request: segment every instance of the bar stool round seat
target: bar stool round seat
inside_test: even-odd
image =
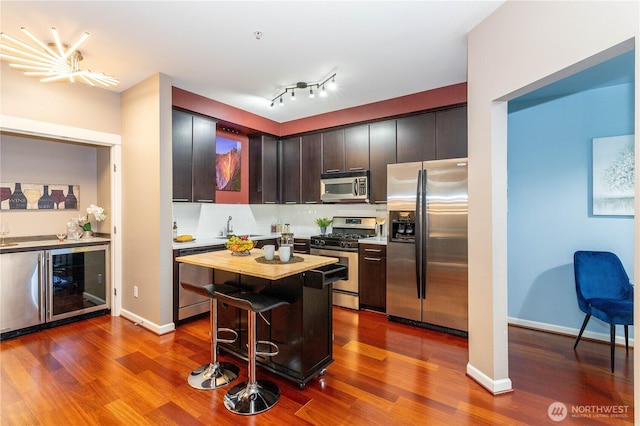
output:
[[[248,380],[235,386],[228,391],[224,398],[225,407],[231,412],[242,415],[252,415],[267,411],[275,405],[279,399],[280,389],[275,383],[265,380],[256,380],[256,365],[255,358],[256,354],[264,356],[273,356],[278,354],[277,344],[266,341],[258,341],[256,335],[256,315],[290,303],[281,299],[267,295],[248,291],[243,291],[238,293],[216,293],[217,299],[221,302],[248,311]],[[275,351],[267,352],[257,352],[257,344],[265,344],[275,348]]]
[[[211,359],[210,363],[202,365],[191,372],[188,377],[188,382],[191,387],[203,390],[210,390],[222,387],[227,385],[237,378],[239,374],[239,367],[231,363],[225,362],[218,362],[217,357],[217,342],[232,343],[236,341],[238,336],[236,331],[228,328],[217,328],[217,309],[216,294],[220,294],[237,292],[241,290],[237,287],[226,284],[210,284],[201,286],[183,282],[181,284],[184,289],[209,298],[210,300],[210,327]],[[234,338],[226,339],[221,338],[217,335],[220,331],[232,334]]]

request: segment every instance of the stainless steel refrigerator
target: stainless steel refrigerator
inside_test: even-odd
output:
[[[395,164],[388,165],[387,188],[388,237],[387,256],[387,314],[391,320],[403,321],[463,335],[468,331],[467,209],[467,159],[457,159]]]

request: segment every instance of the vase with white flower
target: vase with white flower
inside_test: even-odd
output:
[[[82,236],[85,238],[93,238],[93,231],[90,216],[93,215],[96,221],[99,222],[106,219],[106,214],[103,208],[93,204],[91,204],[86,210],[87,216],[79,216],[72,218],[70,222],[68,222],[69,234],[78,239]]]

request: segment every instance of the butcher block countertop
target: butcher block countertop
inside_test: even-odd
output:
[[[307,271],[338,262],[337,258],[296,253],[295,256],[303,258],[302,262],[291,262],[284,264],[269,264],[259,263],[255,260],[265,255],[261,249],[253,249],[249,255],[245,256],[233,256],[231,252],[226,250],[222,251],[210,252],[177,257],[176,261],[244,275],[273,280],[277,280]]]

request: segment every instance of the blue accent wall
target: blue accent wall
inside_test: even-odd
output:
[[[601,250],[615,252],[621,259],[629,276],[633,277],[634,255],[633,217],[593,216],[591,204],[592,154],[592,138],[634,134],[634,83],[627,83],[584,91],[546,101],[529,102],[525,105],[510,102],[508,121],[508,313],[510,317],[570,328],[579,329],[585,316],[577,306],[573,269],[573,253],[578,250]],[[587,330],[608,334],[608,325],[592,317]]]

